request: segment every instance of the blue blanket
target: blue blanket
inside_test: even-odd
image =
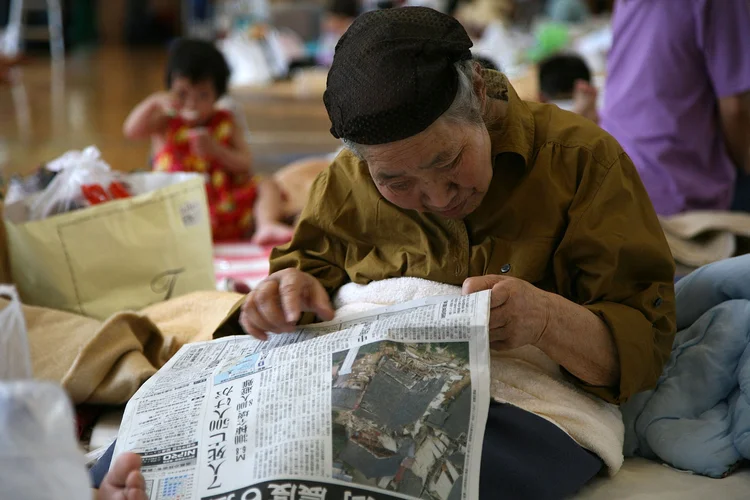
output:
[[[700,269],[678,282],[676,287],[677,333],[671,356],[655,389],[638,394],[622,407],[626,431],[624,455],[661,460],[678,468],[717,478],[727,475],[737,463],[744,459],[750,459],[750,254],[713,264]]]

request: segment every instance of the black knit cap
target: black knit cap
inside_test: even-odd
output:
[[[425,7],[405,7],[394,9],[374,11],[359,16],[339,41],[328,77],[324,102],[332,123],[331,133],[337,138],[344,138],[364,145],[383,144],[408,138],[425,130],[450,107],[456,95],[459,77],[454,66],[456,62],[470,59],[472,42],[464,29],[454,18]]]

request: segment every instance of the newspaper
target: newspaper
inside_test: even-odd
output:
[[[478,498],[481,447],[489,401],[489,361],[488,328],[490,291],[465,296],[423,299],[307,327],[294,333],[273,335],[265,343],[250,337],[232,337],[186,345],[136,393],[126,407],[114,455],[131,450],[141,455],[149,500],[281,500],[370,500],[409,498],[445,500]]]

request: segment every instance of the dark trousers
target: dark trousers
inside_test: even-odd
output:
[[[580,446],[558,427],[542,418],[511,405],[492,402],[490,406],[483,445],[480,475],[480,500],[486,500],[536,500],[563,499],[574,494],[600,471],[603,465],[600,459]],[[109,467],[114,447],[114,443],[90,470],[93,487],[98,488]]]
[[[561,499],[572,496],[599,472],[603,465],[600,459],[580,446],[567,434],[556,426],[543,418],[511,405],[492,402],[490,406],[483,444],[480,478],[480,499],[536,500]]]

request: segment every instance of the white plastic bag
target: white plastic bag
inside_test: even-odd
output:
[[[112,171],[109,165],[102,160],[99,150],[93,145],[81,151],[68,151],[63,155],[47,164],[47,169],[59,173],[42,192],[31,202],[29,220],[41,220],[54,215],[68,212],[89,206],[81,191],[82,185],[97,184],[105,188],[115,181],[124,182],[125,176],[118,172]]]
[[[0,296],[10,298],[8,305],[0,313],[0,380],[10,380],[27,379],[32,377],[32,371],[26,326],[19,297],[15,287],[8,285],[0,285]]]
[[[31,365],[26,327],[20,301],[14,287],[0,284],[0,295],[11,297],[8,306],[0,312],[0,499],[46,500],[54,498],[77,500],[91,499],[90,483],[86,472],[84,458],[76,443],[73,410],[66,394],[61,387],[50,382],[39,382],[25,379],[31,379]]]
[[[0,498],[5,499],[43,500],[56,499],[85,500],[91,498],[91,488],[83,456],[78,447],[75,439],[73,410],[70,403],[62,388],[50,382],[18,381],[14,382],[0,382]]]

